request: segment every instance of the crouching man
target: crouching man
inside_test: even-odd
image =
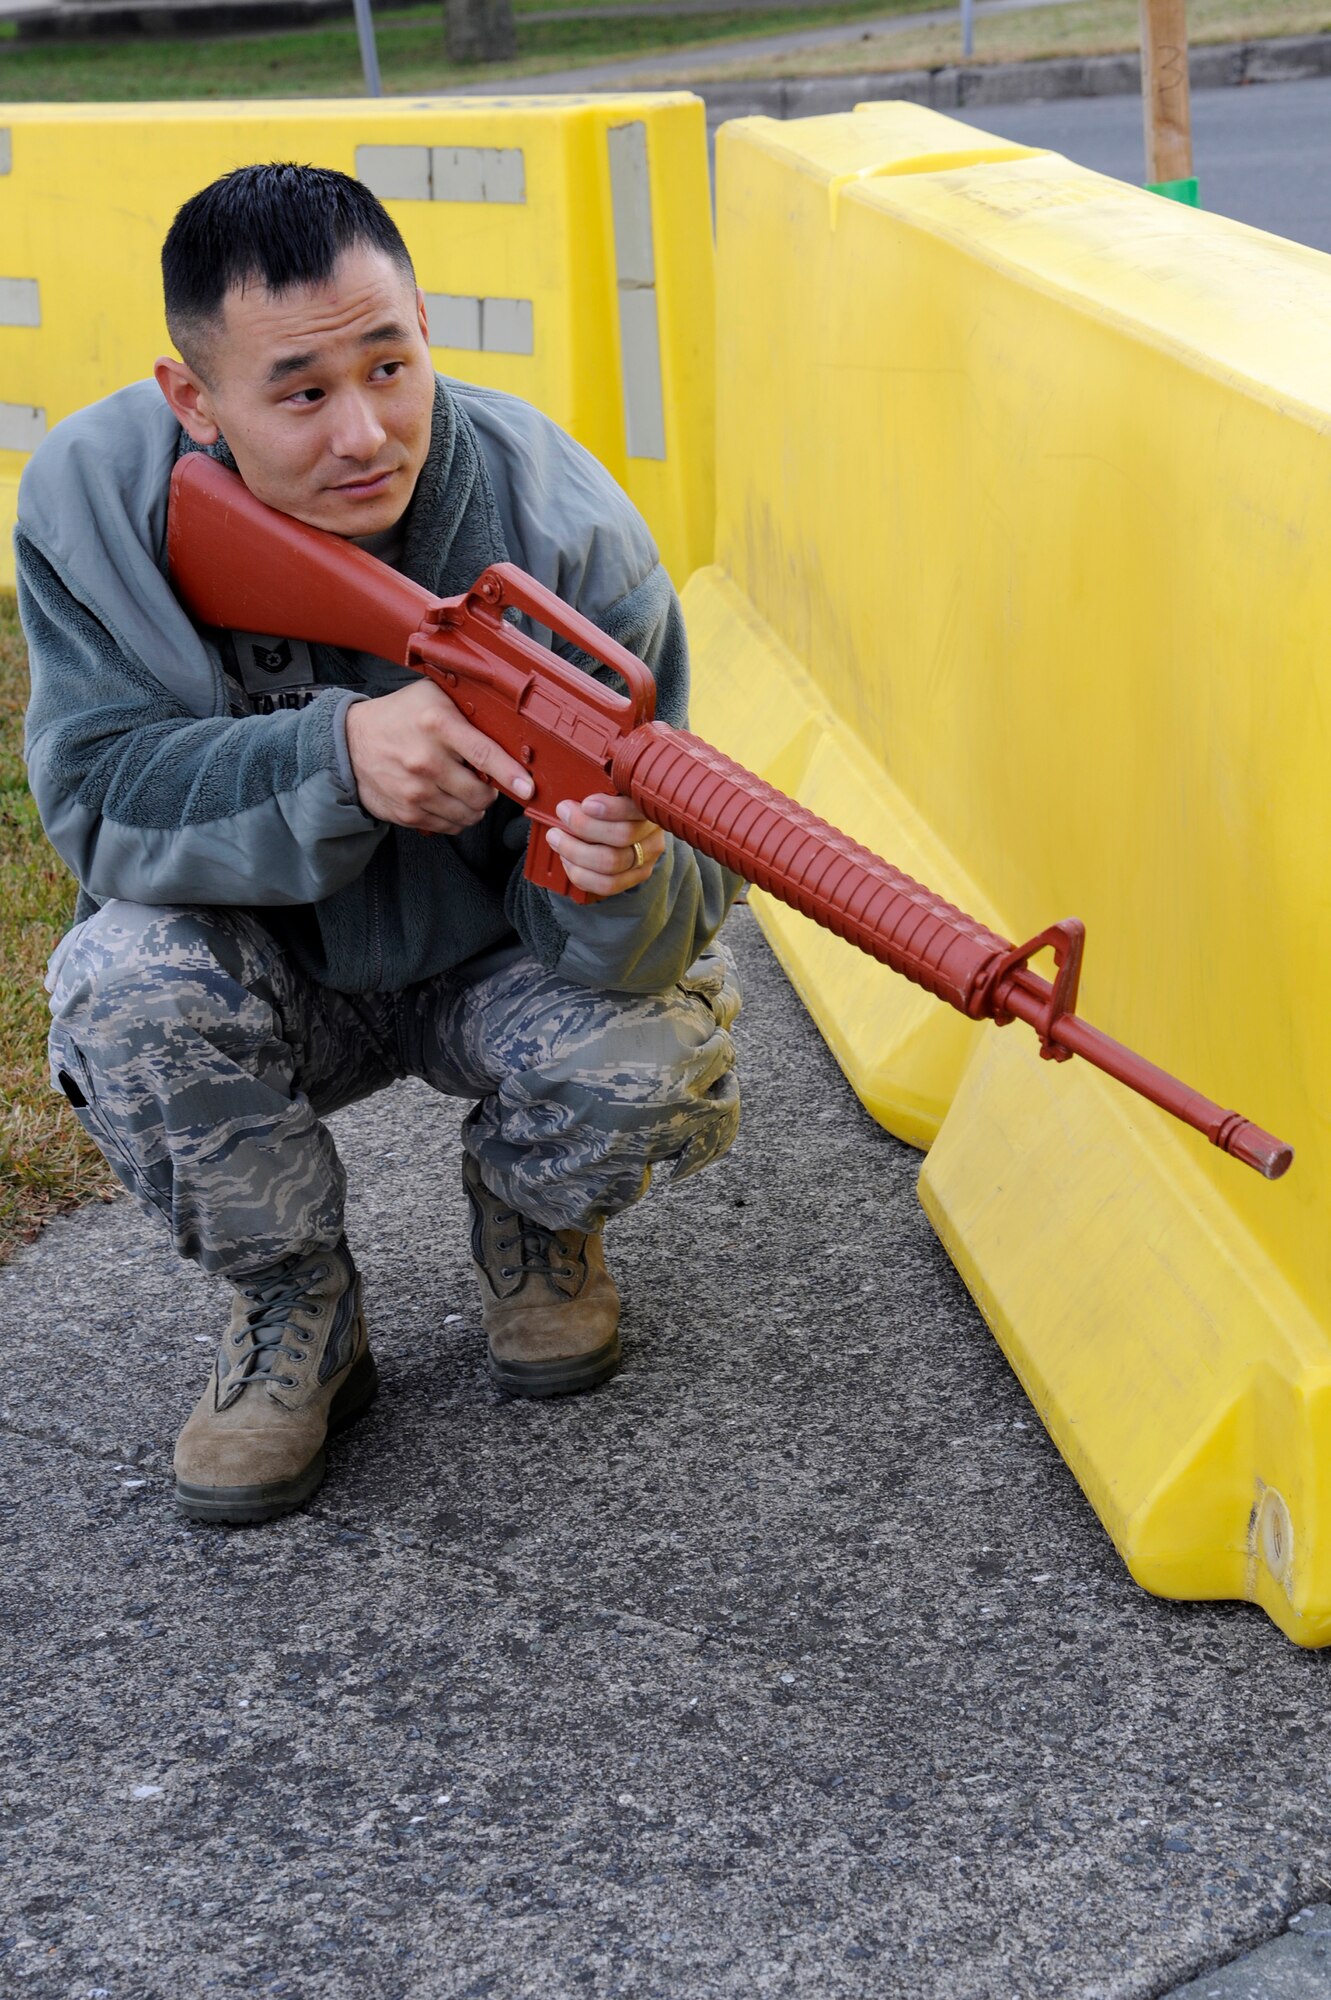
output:
[[[177,1252],[230,1281],[235,1295],[210,1379],[176,1446],[177,1504],[201,1521],[261,1521],[303,1504],[323,1477],[325,1437],[364,1410],[377,1384],[343,1212],[345,1179],[324,1115],[408,1074],[474,1103],[464,1125],[462,1166],[493,1381],[515,1396],[550,1396],[593,1388],[619,1367],[618,1298],[602,1252],[603,1225],[644,1193],[656,1165],[688,1174],[727,1150],[739,1120],[729,1027],[739,1001],[727,956],[713,943],[737,881],[608,794],[568,805],[552,840],[572,881],[601,900],[579,906],[524,881],[522,812],[495,789],[530,790],[522,766],[470,724],[437,686],[381,659],[264,634],[196,629],[169,589],[164,554],[169,476],[179,453],[210,451],[274,509],[360,544],[440,596],[462,592],[489,563],[510,559],[565,597],[648,664],[663,720],[685,722],[687,654],[679,607],[644,525],[613,480],[558,428],[519,400],[435,377],[422,296],[397,227],[363,185],[329,170],[275,164],[238,169],[191,198],[176,217],[162,252],[167,319],[181,358],[58,426],[24,472],[16,543],[21,611],[32,657],[29,775],[47,834],[81,884],[77,920],[50,963],[52,1075],[127,1188],[167,1220]]]

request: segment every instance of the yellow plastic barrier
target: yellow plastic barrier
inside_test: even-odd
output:
[[[1046,1065],[1022,1028],[971,1027],[770,902],[759,913],[859,1093],[892,1130],[932,1146],[920,1183],[926,1208],[1051,1432],[1140,1583],[1165,1595],[1252,1598],[1300,1644],[1331,1642],[1331,889],[1331,260],[905,107],[871,106],[841,118],[730,124],[718,143],[718,564],[692,580],[685,600],[697,659],[697,726],[933,886],[1016,939],[1074,912],[1089,925],[1082,1009],[1096,1024],[1292,1141],[1299,1153],[1288,1179],[1271,1187],[1080,1064]]]
[[[37,440],[60,418],[147,372],[168,343],[160,301],[159,246],[177,206],[233,165],[270,158],[301,159],[359,174],[383,197],[404,235],[428,300],[437,365],[447,373],[523,395],[563,424],[611,470],[645,514],[677,582],[712,555],[712,252],[703,105],[685,94],[586,98],[0,107],[0,582],[12,581],[10,540],[18,475]]]

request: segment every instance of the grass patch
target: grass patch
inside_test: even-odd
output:
[[[360,96],[363,86],[354,26],[340,21],[282,32],[173,38],[149,36],[111,42],[28,43],[0,29],[0,101],[19,102],[151,101],[274,96]],[[542,22],[524,18],[552,0],[517,0],[518,59],[508,64],[457,66],[445,59],[440,5],[376,13],[376,37],[386,93],[412,95],[543,73],[611,58],[651,54],[750,35],[909,11],[919,0],[833,0],[833,4],[790,5],[705,16],[672,16],[666,4],[643,4],[632,16]]]
[[[26,655],[13,596],[0,593],[0,1137],[0,1262],[53,1215],[93,1196],[108,1198],[116,1183],[64,1101],[48,1087],[45,1056],[47,1010],[42,981],[47,958],[71,917],[75,894],[73,881],[46,841],[27,787],[21,755],[22,714],[27,695]]]
[[[1140,0],[1071,0],[1069,4],[976,19],[973,62],[982,64],[1118,53],[1140,48]],[[707,80],[737,80],[928,69],[963,61],[959,21],[941,27],[900,29],[785,55],[720,62],[703,59],[686,71],[673,70],[668,80],[673,88]],[[1192,45],[1331,31],[1331,4],[1326,0],[1189,0],[1188,36]],[[647,65],[634,81],[651,82]]]

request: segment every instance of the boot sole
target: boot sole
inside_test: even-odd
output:
[[[326,1456],[322,1445],[310,1462],[289,1480],[222,1488],[195,1487],[177,1479],[175,1487],[176,1508],[188,1518],[204,1523],[241,1525],[261,1523],[281,1516],[302,1507],[320,1487],[326,1472]],[[331,1401],[326,1435],[331,1438],[349,1427],[371,1405],[378,1388],[378,1371],[368,1350],[354,1366]]]
[[[495,1387],[511,1398],[544,1399],[585,1392],[598,1386],[615,1375],[620,1367],[621,1355],[619,1338],[616,1334],[600,1348],[586,1355],[542,1363],[503,1361],[490,1352],[487,1359],[489,1377]]]

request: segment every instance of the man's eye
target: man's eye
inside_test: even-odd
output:
[[[379,363],[373,372],[375,376],[391,379],[403,368],[404,364],[400,359]]]
[[[309,387],[292,393],[287,400],[298,405],[306,405],[315,403],[322,399],[325,392],[321,389],[316,387]]]

